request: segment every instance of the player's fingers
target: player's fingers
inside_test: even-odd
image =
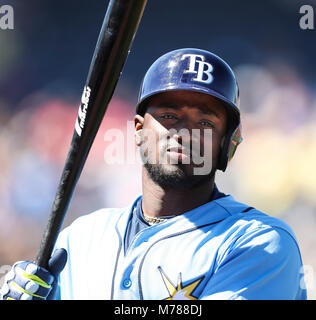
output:
[[[24,289],[24,293],[29,294],[36,298],[45,298],[48,294],[51,289],[51,284],[54,278],[45,271],[45,276],[43,277],[43,273],[38,266],[33,264],[29,264],[25,270],[18,265],[15,270],[16,274],[15,280],[19,285],[20,287]],[[46,281],[43,280],[44,277]]]
[[[2,288],[1,289],[1,299],[4,300],[31,300],[32,296],[24,291],[16,281],[16,275],[13,269],[5,276],[5,281]]]
[[[54,281],[54,277],[50,272],[45,269],[40,267],[33,263],[28,261],[24,261],[17,263],[12,267],[18,270],[18,274],[27,279],[32,280],[40,285],[44,287],[50,286],[53,282]]]
[[[13,280],[7,284],[8,288],[8,292],[7,293],[3,298],[6,300],[33,300],[34,296],[27,291],[27,290],[22,288],[18,283]]]
[[[4,283],[0,290],[0,294],[1,300],[6,300],[10,291],[9,283],[14,279],[15,275],[12,269],[6,274],[6,275],[4,279]]]
[[[32,300],[45,299],[49,293],[51,289],[54,278],[48,271],[38,266],[31,262],[25,261],[14,263],[11,271],[7,274],[5,278],[5,282],[1,291],[2,299],[8,300],[12,299],[17,300]]]

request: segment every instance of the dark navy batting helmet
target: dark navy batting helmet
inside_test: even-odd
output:
[[[226,62],[216,55],[210,52],[203,50],[191,48],[180,49],[167,53],[156,60],[150,67],[145,75],[140,89],[136,111],[140,116],[145,114],[147,102],[151,96],[164,92],[175,90],[188,90],[207,94],[220,100],[226,108],[228,116],[228,126],[219,159],[217,168],[224,171],[235,152],[238,145],[242,142],[239,106],[239,90],[235,75],[232,70]]]

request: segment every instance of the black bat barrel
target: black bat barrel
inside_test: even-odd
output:
[[[86,82],[83,92],[73,135],[70,147],[52,208],[47,225],[42,238],[40,248],[34,263],[40,266],[46,268],[60,230],[73,193],[91,147],[112,96],[126,60],[134,37],[141,19],[146,4],[146,0],[111,0],[109,4],[91,63]]]

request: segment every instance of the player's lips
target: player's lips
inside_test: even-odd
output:
[[[171,158],[180,162],[190,159],[190,152],[189,152],[182,148],[174,147],[168,147],[166,151],[170,158]]]

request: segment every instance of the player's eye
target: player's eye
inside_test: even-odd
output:
[[[211,121],[207,120],[201,120],[200,123],[202,126],[210,128],[214,128],[214,125]]]
[[[168,113],[164,113],[166,114],[162,114],[158,117],[161,119],[166,120],[176,120],[177,118],[178,117],[174,114]]]

